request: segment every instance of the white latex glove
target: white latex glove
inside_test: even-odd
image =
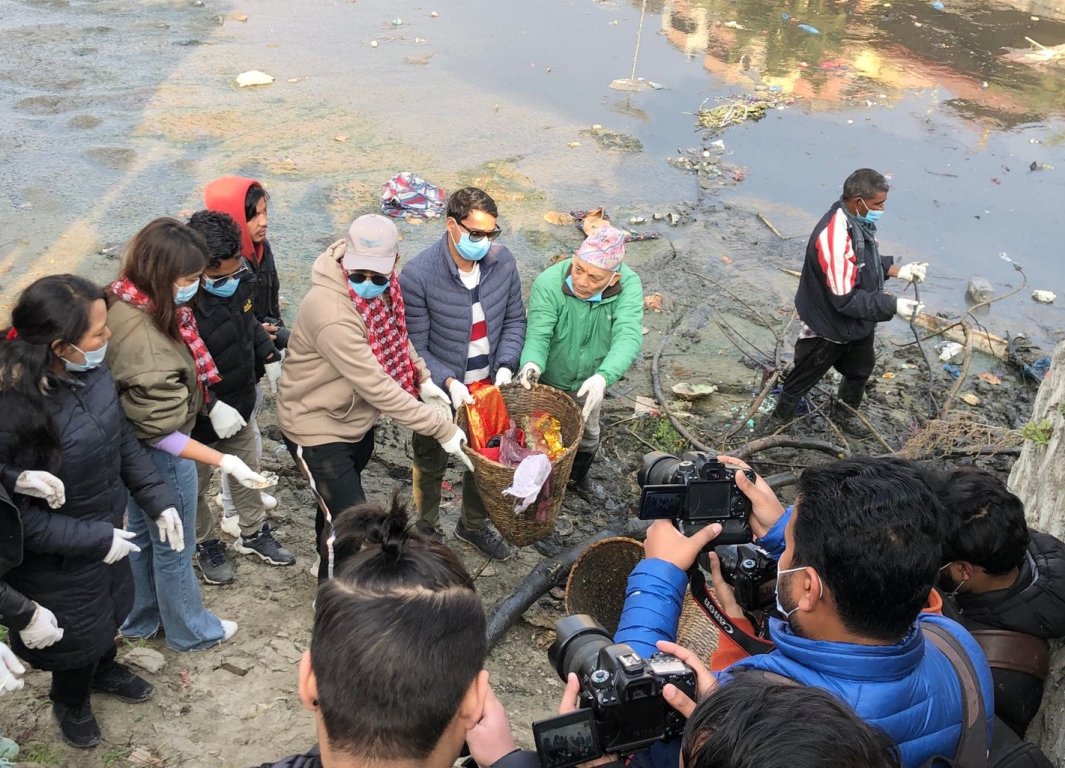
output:
[[[898,270],[897,278],[904,281],[917,283],[925,281],[927,266],[927,262],[916,262],[904,265]]]
[[[499,387],[511,384],[513,380],[513,373],[508,367],[500,367],[497,371],[494,382],[495,386]]]
[[[899,317],[906,320],[910,320],[923,310],[924,305],[914,300],[903,298],[896,298],[896,312]]]
[[[23,688],[24,684],[22,677],[26,670],[24,666],[6,644],[0,643],[0,695]]]
[[[449,439],[444,441],[440,441],[441,446],[445,452],[459,459],[468,468],[470,472],[474,472],[474,467],[468,456],[466,456],[462,449],[462,444],[467,442],[467,435],[460,429],[456,428],[455,434]]]
[[[110,565],[126,557],[133,552],[141,552],[140,548],[130,541],[137,535],[133,532],[117,528],[113,530],[113,538],[110,550],[103,560],[104,563]]]
[[[210,410],[209,417],[213,428],[220,439],[225,439],[233,436],[246,425],[246,421],[237,410],[221,401],[216,401]]]
[[[37,604],[37,608],[29,624],[19,633],[23,643],[30,649],[36,649],[48,647],[62,639],[64,632],[58,625],[55,615],[45,607]]]
[[[456,379],[452,378],[448,388],[452,405],[456,412],[463,404],[473,404],[474,400],[471,395],[466,385]]]
[[[53,510],[65,504],[65,488],[63,482],[50,473],[36,470],[26,470],[19,475],[15,484],[15,492],[26,495],[44,499]]]
[[[230,475],[244,486],[250,488],[262,489],[274,484],[264,476],[251,470],[242,460],[232,454],[224,454],[218,466],[222,472]]]
[[[598,406],[602,401],[604,396],[606,384],[605,379],[601,374],[595,374],[584,381],[577,393],[577,398],[584,397],[584,404],[582,410],[583,417],[587,419],[594,408]]]
[[[522,368],[517,377],[519,383],[527,390],[539,381],[540,376],[542,372],[538,365],[532,362],[528,362]]]
[[[422,402],[437,409],[450,421],[452,417],[452,411],[451,398],[439,387],[430,379],[427,379],[420,384],[420,398]]]
[[[176,508],[171,507],[164,510],[156,520],[157,529],[161,542],[170,544],[172,551],[181,552],[185,549],[184,536],[184,530],[182,522]]]
[[[281,375],[281,359],[277,361],[266,363],[264,367],[266,380],[272,393],[276,394],[278,390],[278,385]]]

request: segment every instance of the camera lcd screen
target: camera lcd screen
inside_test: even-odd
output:
[[[533,735],[542,768],[568,768],[601,756],[601,752],[595,727],[593,710],[589,709],[581,709],[574,712],[533,723]]]
[[[688,486],[688,507],[690,519],[720,518],[729,517],[729,502],[733,484],[728,482],[705,482],[693,481]]]
[[[647,485],[642,490],[638,518],[648,520],[659,519],[682,519],[687,486],[681,485]]]

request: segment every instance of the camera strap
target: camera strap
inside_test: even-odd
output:
[[[705,576],[702,570],[696,567],[689,572],[689,585],[691,595],[699,609],[706,615],[708,619],[718,627],[719,631],[725,634],[746,653],[751,656],[769,653],[775,648],[775,644],[750,635],[735,625],[732,620],[717,602],[707,586]]]

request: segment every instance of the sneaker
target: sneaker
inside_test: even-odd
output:
[[[239,627],[237,622],[226,620],[220,620],[224,633],[220,642],[225,642],[231,639],[236,633]]]
[[[236,576],[234,569],[226,555],[222,543],[215,537],[197,545],[197,562],[205,583],[212,585],[219,585],[231,583],[235,580]]]
[[[152,684],[140,677],[124,666],[113,661],[98,668],[93,678],[92,685],[92,690],[96,692],[105,693],[116,697],[125,702],[133,704],[145,702],[153,695],[154,691]]]
[[[227,515],[223,514],[221,521],[221,530],[228,535],[234,538],[238,538],[242,535],[239,523],[239,517],[237,514]]]
[[[238,553],[255,555],[268,564],[276,566],[291,566],[297,561],[294,555],[278,543],[272,534],[270,524],[266,521],[257,533],[251,536],[242,536],[237,538],[233,545],[233,549]]]
[[[277,508],[278,504],[277,498],[264,492],[261,495],[261,499],[264,509],[269,511]]]
[[[460,539],[474,546],[484,554],[490,558],[501,561],[506,560],[512,555],[512,551],[499,533],[489,524],[480,530],[474,531],[468,530],[460,519],[455,528],[455,536]]]
[[[417,520],[414,525],[414,530],[431,541],[435,543],[441,544],[445,543],[445,535],[439,528],[426,520]]]
[[[101,740],[101,733],[97,722],[91,708],[90,702],[87,698],[82,704],[71,706],[58,702],[53,702],[53,712],[58,721],[64,741],[76,748],[85,749],[97,746]]]

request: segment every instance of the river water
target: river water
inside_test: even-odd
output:
[[[603,206],[626,215],[697,197],[695,178],[666,164],[677,151],[723,138],[726,161],[745,168],[745,180],[720,193],[737,218],[762,213],[791,240],[798,269],[806,236],[854,167],[872,166],[891,176],[893,188],[881,230],[884,251],[932,264],[922,295],[930,310],[960,311],[967,277],[985,275],[1002,294],[1021,278],[1002,254],[1024,267],[1029,288],[994,307],[985,320],[994,332],[1028,331],[1046,344],[1062,337],[1065,289],[1058,229],[1065,193],[1065,67],[1018,62],[1032,47],[1065,44],[1065,3],[1060,0],[945,0],[942,10],[922,0],[818,2],[754,0],[607,0],[514,0],[169,2],[154,0],[0,0],[0,278],[0,315],[20,288],[41,274],[74,269],[104,282],[118,268],[114,249],[153,216],[195,211],[209,179],[228,172],[260,177],[272,195],[270,235],[294,309],[311,259],[359,213],[374,209],[382,181],[407,169],[449,188],[474,181],[498,193],[509,242],[529,280],[563,239],[542,217],[543,211]],[[694,111],[758,86],[798,97],[793,105],[713,137],[695,132]],[[643,152],[604,151],[585,131],[595,123],[641,140]],[[630,77],[637,41],[636,75],[665,86],[630,94],[608,88],[613,79]],[[409,255],[439,235],[438,226],[403,224]],[[255,68],[277,78],[267,87],[239,89],[235,76]],[[1063,296],[1056,306],[1036,305],[1028,296],[1033,287]],[[674,233],[682,256],[697,257],[700,243]]]

